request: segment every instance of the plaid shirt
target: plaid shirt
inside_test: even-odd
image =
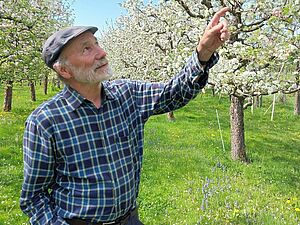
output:
[[[82,97],[78,92],[67,86],[53,98],[40,106],[27,118],[23,142],[24,158],[24,179],[20,202],[21,209],[29,216],[31,224],[67,224],[63,218],[80,218],[91,222],[112,221],[118,218],[136,206],[139,186],[143,152],[143,134],[144,124],[150,116],[175,110],[183,106],[196,96],[207,82],[209,69],[218,61],[218,55],[214,54],[204,69],[199,63],[196,51],[178,75],[165,84],[123,80],[102,82],[102,106],[98,109],[90,102]]]

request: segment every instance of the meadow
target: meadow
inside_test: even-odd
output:
[[[230,143],[229,100],[228,96],[213,96],[209,91],[205,94],[201,94],[187,106],[175,112],[176,120],[172,122],[167,122],[166,115],[154,116],[148,121],[145,128],[145,143],[143,165],[139,199],[139,210],[141,219],[146,225],[221,224],[228,224],[241,225],[245,224],[300,225],[300,117],[293,116],[293,96],[288,96],[286,104],[276,102],[274,121],[270,121],[271,111],[268,109],[272,101],[272,97],[264,97],[262,108],[258,108],[251,111],[249,107],[245,112],[245,132],[247,152],[252,163],[246,164],[231,160],[230,151]],[[25,120],[32,110],[44,101],[54,95],[57,90],[51,89],[47,97],[42,92],[42,88],[38,86],[36,103],[30,101],[29,88],[16,86],[13,95],[13,109],[11,113],[0,112],[0,224],[28,224],[28,219],[19,208],[19,198],[23,174],[22,147],[22,138]],[[222,145],[216,111],[219,115],[221,130],[224,141],[224,150]],[[0,105],[3,105],[3,87],[0,86]]]

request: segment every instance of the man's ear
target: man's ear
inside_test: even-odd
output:
[[[57,64],[56,62],[53,66],[53,69],[61,76],[65,79],[67,80],[71,78],[72,78],[72,74],[70,70],[65,65],[61,65],[61,64],[57,62]]]

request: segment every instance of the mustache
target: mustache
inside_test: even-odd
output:
[[[94,68],[95,70],[103,66],[104,65],[108,64],[108,60],[105,56],[104,58],[101,58],[95,66]]]

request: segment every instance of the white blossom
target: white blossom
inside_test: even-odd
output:
[[[241,7],[235,8],[233,13],[226,15],[232,34],[232,39],[219,50],[220,61],[210,72],[209,82],[212,83],[217,92],[228,94],[250,95],[254,93],[271,93],[276,90],[289,89],[295,82],[295,76],[296,64],[299,60],[299,38],[294,30],[299,29],[299,16],[300,6],[292,3],[284,5],[284,1],[269,1],[265,0],[257,1],[244,0],[239,2]],[[184,2],[189,9],[189,13],[176,1],[161,1],[156,5],[146,4],[141,0],[128,0],[123,3],[123,7],[127,9],[128,14],[119,18],[113,26],[99,38],[101,43],[110,55],[112,65],[116,73],[116,78],[126,78],[156,81],[165,81],[176,74],[185,63],[187,59],[195,49],[207,23],[211,19],[214,12],[221,7],[221,1],[211,1],[213,8],[208,8],[197,0],[185,0]],[[279,17],[271,17],[273,13],[284,8],[284,16],[289,15],[289,20]],[[281,72],[282,63],[286,64]],[[287,63],[288,59],[295,64]],[[190,13],[198,17],[192,17]]]

